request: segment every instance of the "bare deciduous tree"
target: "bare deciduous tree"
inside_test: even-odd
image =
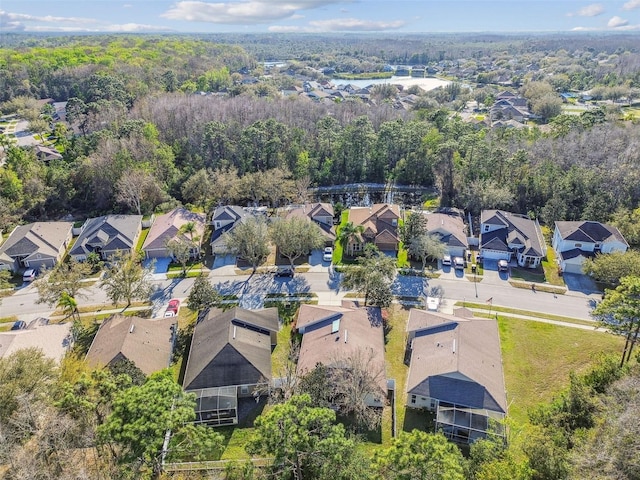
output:
[[[152,211],[157,205],[161,203],[164,197],[164,193],[153,175],[145,171],[137,169],[129,169],[123,173],[116,185],[117,191],[116,200],[135,210],[139,216],[145,211]]]

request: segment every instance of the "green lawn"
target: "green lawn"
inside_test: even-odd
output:
[[[468,302],[456,302],[455,306],[465,306],[474,309],[487,311],[488,314],[502,313],[507,314],[525,315],[564,322],[595,326],[595,322],[565,316],[550,314],[542,314],[519,309],[489,305],[485,303],[473,303],[466,301]],[[477,311],[474,315],[478,316],[480,315]]]
[[[139,237],[138,242],[137,242],[135,251],[137,252],[141,252],[142,251],[142,247],[149,233],[150,229],[151,228],[143,228]]]
[[[542,266],[545,274],[545,278],[548,283],[552,285],[561,286],[565,286],[564,280],[560,277],[558,264],[556,261],[555,250],[554,252],[553,248],[548,247],[546,256],[542,262]]]
[[[568,385],[570,371],[580,372],[586,370],[599,354],[617,353],[621,351],[623,340],[613,335],[531,321],[516,320],[498,316],[507,396],[510,417],[518,423],[527,423],[527,410],[542,402],[547,402]]]
[[[338,264],[342,263],[343,251],[343,245],[338,241],[336,241],[334,247],[334,251],[332,260],[334,264]],[[341,220],[339,224],[336,229],[336,238],[338,238],[340,234],[342,228],[348,221],[348,217],[349,211],[345,209],[341,214]]]

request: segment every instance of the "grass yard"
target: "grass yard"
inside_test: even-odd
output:
[[[397,256],[397,267],[400,268],[410,267],[411,265],[408,259],[408,252],[403,243],[401,241],[399,244]]]
[[[406,384],[409,368],[404,362],[406,339],[406,327],[409,310],[393,304],[389,309],[388,320],[386,330],[387,334],[385,339],[386,370],[387,378],[395,379],[396,385],[396,415],[397,434],[402,431],[405,419],[406,389]],[[390,414],[387,418],[383,416],[382,442],[386,445],[390,445],[392,427]]]
[[[141,252],[142,254],[142,247],[149,233],[150,229],[151,228],[143,228],[139,237],[135,250],[137,252]]]
[[[570,323],[574,323],[584,325],[596,326],[596,322],[570,317],[544,313],[544,314],[513,308],[488,305],[485,303],[474,303],[466,301],[468,302],[456,302],[455,306],[465,306],[472,309],[485,311],[493,317],[497,313],[523,315]],[[474,315],[478,316],[480,315],[477,311]]]
[[[498,316],[502,350],[504,371],[510,417],[518,423],[524,423],[528,420],[527,411],[541,402],[547,402],[568,385],[570,371],[580,372],[587,369],[598,354],[620,353],[623,342],[621,338],[612,335],[531,321],[511,320],[502,316]]]
[[[342,263],[343,251],[343,244],[339,241],[335,241],[333,256],[332,260],[334,264],[338,264]],[[340,233],[343,226],[348,222],[348,218],[349,212],[346,208],[341,214],[341,220],[339,224],[336,229],[336,238],[339,238]]]

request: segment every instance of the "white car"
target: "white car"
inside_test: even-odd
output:
[[[465,265],[464,259],[461,257],[455,257],[454,260],[454,268],[457,269],[464,269]]]
[[[327,262],[331,262],[332,260],[333,252],[333,248],[331,247],[326,247],[324,250],[323,257],[323,261]]]
[[[452,263],[450,255],[444,255],[443,259],[442,260],[442,265],[445,266],[451,266]]]

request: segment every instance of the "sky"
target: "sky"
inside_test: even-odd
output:
[[[640,32],[640,0],[604,1],[593,3],[576,0],[304,0],[230,0],[224,1],[172,0],[0,0],[0,32],[18,31],[27,32],[101,32],[282,33],[384,33],[501,32],[560,32],[583,31],[612,32]]]

